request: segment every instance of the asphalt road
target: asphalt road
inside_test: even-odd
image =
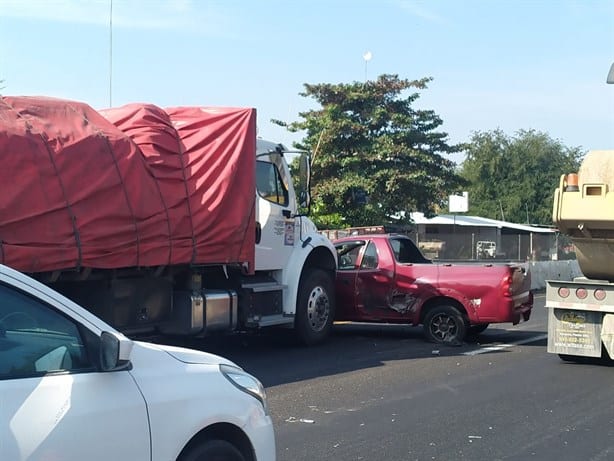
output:
[[[474,342],[455,347],[425,343],[420,327],[357,325],[338,325],[332,339],[324,345],[310,348],[297,347],[284,335],[246,336],[210,341],[203,348],[230,358],[261,379],[267,389],[270,408],[276,430],[278,461],[325,460],[557,460],[614,460],[614,367],[597,364],[564,363],[555,355],[546,353],[546,316],[543,294],[538,294],[531,321],[516,326],[506,325],[490,327]]]

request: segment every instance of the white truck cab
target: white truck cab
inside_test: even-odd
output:
[[[300,214],[300,208],[309,206],[309,157],[305,152],[291,151],[281,144],[257,139],[256,189],[256,241],[255,270],[260,282],[247,281],[243,286],[251,286],[259,293],[268,293],[269,297],[278,308],[267,315],[257,315],[250,320],[259,326],[291,324],[297,328],[300,339],[307,344],[318,342],[326,336],[332,326],[334,314],[334,281],[336,266],[336,253],[331,242],[319,233],[315,225],[307,216]],[[298,165],[300,180],[299,191],[295,190],[288,163],[293,161]]]

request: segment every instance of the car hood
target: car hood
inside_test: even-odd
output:
[[[225,364],[237,367],[233,362],[220,356],[213,354],[201,351],[179,347],[159,344],[141,343],[142,346],[152,348],[152,347],[165,352],[175,359],[184,363],[192,364],[215,365]]]

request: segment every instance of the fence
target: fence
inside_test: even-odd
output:
[[[392,228],[385,226],[351,228],[340,230],[327,230],[321,232],[332,240],[346,236],[388,232],[403,233],[413,239],[427,258],[438,260],[485,260],[492,259],[516,261],[539,261],[570,260],[575,259],[573,246],[567,237],[555,232],[513,233],[510,229],[457,227],[451,231],[436,229],[432,232],[416,230],[416,227]]]

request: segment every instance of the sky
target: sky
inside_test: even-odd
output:
[[[180,105],[254,107],[258,110],[258,136],[290,145],[301,137],[271,123],[271,118],[290,122],[300,120],[299,112],[319,107],[314,100],[300,96],[305,84],[361,82],[387,73],[411,80],[432,76],[433,80],[415,104],[417,108],[434,110],[444,122],[438,131],[446,132],[450,143],[468,142],[473,133],[500,129],[511,137],[523,128],[542,131],[566,145],[586,150],[614,148],[614,86],[604,83],[614,59],[614,0],[428,0],[77,0],[0,0],[0,93],[7,95],[42,95],[83,101],[98,109],[141,101],[164,107]],[[461,163],[462,154],[451,158]]]

